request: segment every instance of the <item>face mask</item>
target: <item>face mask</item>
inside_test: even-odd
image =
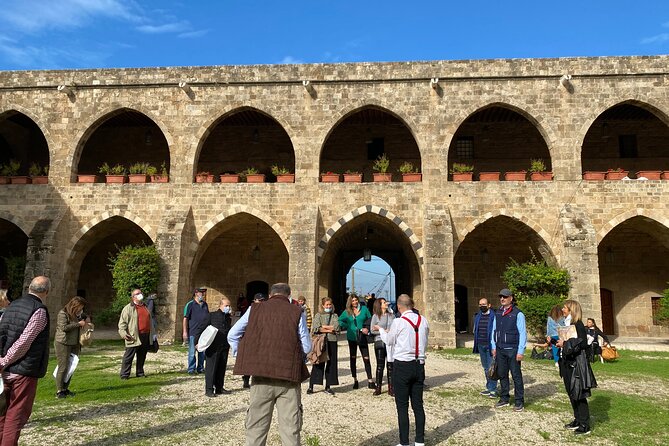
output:
[[[486,306],[481,306],[479,307],[481,312],[484,313],[488,311],[488,307]]]
[[[223,308],[223,313],[228,314],[229,314],[231,310],[230,306],[227,306]]]
[[[142,295],[141,293],[135,296],[135,298],[136,300],[141,301],[144,299],[143,293]]]
[[[324,312],[327,313],[332,313],[333,309],[331,308],[324,308]]]
[[[302,309],[306,309],[306,304],[301,304],[303,305],[300,305]]]

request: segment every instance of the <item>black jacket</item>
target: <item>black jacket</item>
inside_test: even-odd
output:
[[[563,379],[567,393],[572,400],[578,400],[590,397],[591,393],[590,390],[597,387],[597,383],[586,354],[587,346],[586,328],[580,320],[575,325],[577,333],[577,338],[568,339],[563,345],[560,361],[560,373]]]
[[[225,350],[230,348],[227,338],[228,333],[231,327],[231,315],[223,313],[220,309],[209,314],[209,325],[211,325],[218,329],[218,331],[212,344],[208,347],[207,351],[218,351]]]
[[[17,341],[25,329],[32,315],[40,308],[45,309],[47,323],[45,327],[37,336],[32,343],[26,355],[5,368],[8,372],[30,377],[40,378],[45,376],[47,368],[49,355],[49,337],[50,329],[48,309],[36,295],[26,294],[20,298],[13,301],[5,311],[0,322],[0,354],[4,357],[13,344]]]

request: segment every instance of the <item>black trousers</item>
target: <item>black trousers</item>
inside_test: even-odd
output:
[[[209,349],[205,350],[205,392],[220,392],[224,387],[224,381],[227,364],[229,353],[229,348],[219,350]]]
[[[376,385],[380,388],[382,384],[383,377],[384,371],[384,367],[386,364],[387,353],[385,345],[381,347],[375,347],[376,365]],[[392,362],[387,362],[387,380],[389,385],[393,384],[392,383]]]
[[[359,348],[363,361],[366,373],[368,380],[372,380],[371,363],[369,357],[369,349],[368,344],[364,343],[359,345],[358,342],[348,340],[348,342],[350,357],[350,365],[352,376],[357,381],[356,361],[357,357],[357,349]]]
[[[409,401],[411,401],[411,406],[415,416],[416,432],[415,442],[420,443],[424,443],[425,424],[425,414],[423,404],[423,395],[425,375],[425,366],[417,361],[407,361],[409,362],[395,360],[393,364],[393,383],[398,419],[400,444],[405,445],[409,445],[409,417],[408,413]]]
[[[146,333],[144,334],[140,333],[139,338],[141,345],[137,347],[127,347],[124,354],[120,374],[121,377],[129,377],[131,372],[132,365],[134,356],[137,355],[136,366],[136,376],[140,377],[144,375],[144,365],[150,343],[150,333]]]
[[[566,366],[561,368],[563,375],[563,382],[572,407],[575,420],[580,424],[589,428],[589,419],[590,419],[588,402],[586,398],[575,400],[569,396],[569,389],[574,368]]]
[[[328,387],[339,384],[338,378],[337,361],[338,360],[337,356],[338,350],[336,341],[327,341],[326,343],[329,359],[326,363],[317,364],[313,365],[309,385],[311,388],[315,385],[323,385],[323,378],[325,375],[325,386]]]

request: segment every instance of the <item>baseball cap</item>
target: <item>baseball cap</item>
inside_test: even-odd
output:
[[[508,297],[512,296],[513,294],[509,289],[505,288],[499,292],[499,296]]]
[[[267,296],[265,294],[261,293],[256,293],[254,296],[254,300],[259,300],[263,301],[267,300]]]
[[[195,289],[195,292],[201,292],[205,293],[207,292],[207,288],[201,287]]]

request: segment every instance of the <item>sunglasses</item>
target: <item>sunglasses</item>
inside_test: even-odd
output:
[[[504,296],[500,295],[499,298],[501,299],[510,298],[513,296]]]

